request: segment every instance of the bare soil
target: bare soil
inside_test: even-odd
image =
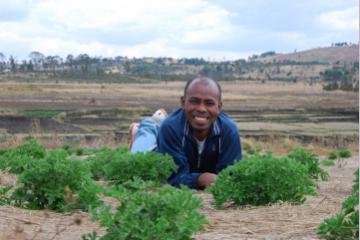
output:
[[[359,157],[357,156],[352,158],[339,161],[332,167],[324,167],[329,173],[330,177],[328,181],[319,182],[317,191],[319,195],[308,197],[304,204],[294,206],[285,203],[259,207],[246,206],[238,207],[229,205],[221,209],[214,209],[212,195],[204,192],[195,193],[203,199],[204,204],[200,211],[207,217],[209,223],[205,226],[205,230],[194,235],[196,240],[210,240],[269,239],[310,239],[318,239],[316,234],[318,226],[324,219],[334,215],[341,209],[341,204],[351,192],[354,171],[358,166]],[[96,223],[91,221],[88,213],[80,212],[68,214],[61,214],[45,210],[41,211],[32,211],[6,206],[0,206],[0,240],[13,240],[24,239],[41,240],[45,239],[64,240],[79,240],[83,234],[89,233],[95,230],[101,237],[106,231]],[[0,186],[8,185],[15,181],[15,177],[4,173],[0,173]]]
[[[5,133],[1,138],[0,142],[9,140],[9,136],[31,134],[38,138],[48,138],[47,134],[54,134],[65,139],[72,139],[76,143],[81,135],[85,138],[92,139],[94,134],[104,135],[115,134],[115,141],[123,139],[131,122],[141,120],[143,116],[150,115],[154,111],[161,107],[171,112],[179,106],[179,102],[185,82],[160,82],[137,84],[111,84],[39,83],[2,82],[0,86],[0,133]],[[358,134],[358,102],[359,96],[358,92],[331,91],[324,91],[320,83],[309,84],[305,82],[290,83],[282,82],[238,81],[221,81],[223,92],[223,110],[229,114],[236,122],[240,128],[242,137],[285,136],[296,137],[307,142],[320,138],[329,142],[331,138],[337,141],[335,145],[341,146],[343,142],[356,141]],[[24,117],[22,112],[28,110],[48,110],[62,112],[57,116],[50,118]]]

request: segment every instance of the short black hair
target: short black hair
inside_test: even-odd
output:
[[[183,96],[186,96],[187,91],[189,87],[193,82],[198,80],[202,82],[209,83],[214,83],[218,89],[219,93],[219,100],[221,100],[222,92],[222,90],[220,84],[216,81],[212,79],[207,77],[200,76],[198,77],[197,77],[188,81],[187,82],[184,88],[184,91]]]

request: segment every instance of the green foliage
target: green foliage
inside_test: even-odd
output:
[[[348,158],[352,156],[351,152],[349,150],[345,149],[340,149],[338,153],[339,157],[344,158]]]
[[[97,152],[96,156],[89,158],[91,169],[96,178],[105,178],[106,180],[110,180],[117,184],[121,184],[136,177],[146,181],[152,181],[163,182],[170,176],[172,172],[176,170],[176,166],[172,158],[168,155],[163,155],[153,152],[132,154],[128,152],[124,152],[123,148],[113,150],[107,149]]]
[[[78,147],[75,147],[68,144],[65,144],[61,147],[70,155],[74,155],[78,156],[87,155],[91,154],[99,150],[97,149],[86,149]]]
[[[321,164],[324,166],[335,166],[335,164],[336,166],[335,161],[331,160],[324,160],[320,162],[322,163]]]
[[[355,178],[352,189],[352,193],[343,203],[341,212],[332,217],[325,219],[323,223],[321,223],[318,229],[318,236],[323,239],[333,240],[340,239],[359,239],[359,168],[355,173]]]
[[[93,175],[93,178],[98,180],[102,178],[104,179],[106,175],[105,169],[105,165],[106,166],[112,162],[114,158],[112,157],[115,155],[120,155],[125,153],[129,151],[124,148],[117,148],[113,150],[109,148],[102,148],[96,152],[94,156],[89,157],[87,160],[89,162],[91,171]]]
[[[252,147],[248,145],[244,145],[243,148],[244,152],[249,155],[252,155],[259,154],[259,149],[258,149],[254,147]]]
[[[8,151],[10,150],[8,149],[4,148],[6,149],[0,149],[0,156],[4,154]]]
[[[338,158],[338,155],[336,151],[331,151],[328,156],[328,159],[333,160],[334,160]]]
[[[3,205],[8,204],[9,202],[6,196],[6,195],[12,188],[12,186],[6,186],[8,187],[0,188],[0,206]]]
[[[328,177],[328,173],[324,170],[320,168],[319,160],[317,155],[308,151],[304,148],[293,148],[291,152],[289,156],[289,157],[294,159],[304,165],[308,170],[310,177],[316,180],[320,179],[325,181]]]
[[[175,240],[179,239],[184,240],[191,239],[192,233],[201,230],[203,224],[207,222],[204,217],[197,210],[201,205],[201,199],[193,196],[192,191],[188,189],[177,189],[170,186],[165,186],[154,191],[139,191],[129,195],[121,200],[121,204],[118,208],[115,214],[111,214],[108,210],[107,221],[105,221],[107,229],[107,234],[100,239],[107,240],[126,240],[134,239],[151,240],[155,239],[160,240],[170,239]]]
[[[10,197],[10,199],[15,205],[31,209],[43,209],[45,208],[60,211],[65,211],[78,208],[87,210],[90,205],[96,205],[100,203],[95,194],[99,191],[96,185],[92,183],[90,170],[84,162],[68,159],[67,154],[64,150],[54,150],[49,152],[45,158],[39,159],[33,164],[22,172],[17,181],[17,187]]]
[[[23,115],[29,117],[52,117],[57,115],[62,112],[58,111],[48,110],[28,110],[23,112]]]
[[[220,208],[224,202],[232,201],[238,205],[263,205],[280,201],[285,201],[296,204],[301,203],[305,201],[305,194],[315,194],[313,180],[309,177],[308,172],[306,167],[293,159],[287,158],[277,158],[269,154],[264,156],[258,155],[243,159],[234,165],[227,168],[219,174],[217,180],[210,190],[214,197],[216,206]]]
[[[33,138],[24,143],[14,148],[10,148],[3,152],[0,156],[0,169],[7,169],[11,173],[19,174],[26,169],[36,161],[45,157],[46,151],[44,147],[36,142]]]
[[[97,238],[97,232],[95,231],[92,232],[84,235],[82,235],[81,240],[96,240]]]
[[[321,73],[322,76],[325,81],[336,81],[345,79],[348,77],[349,73],[345,68],[335,67],[331,68],[333,69],[328,69],[324,71],[326,72]]]

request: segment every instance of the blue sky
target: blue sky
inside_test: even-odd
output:
[[[235,60],[268,51],[284,53],[328,46],[335,42],[346,42],[359,43],[359,4],[357,0],[211,0],[100,0],[0,0],[0,51],[7,57],[14,55],[18,60],[27,59],[30,51],[39,51],[46,55],[58,55],[65,58],[67,54],[77,55],[81,53],[87,53],[92,56],[111,57],[117,56],[140,57],[160,57],[187,58],[196,57],[208,60]]]

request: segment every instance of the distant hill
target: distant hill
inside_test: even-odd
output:
[[[270,81],[296,82],[301,80],[310,84],[324,82],[331,85],[333,91],[340,84],[342,89],[351,89],[358,89],[359,77],[359,44],[354,44],[341,43],[337,45],[284,54],[277,54],[273,50],[259,55],[254,55],[247,60],[241,59],[230,61],[212,62],[199,58],[188,58],[177,59],[165,57],[159,58],[148,57],[144,58],[130,58],[122,56],[111,58],[92,57],[87,54],[81,54],[75,57],[70,54],[64,59],[58,56],[47,56],[38,52],[33,52],[31,60],[18,61],[12,57],[7,61],[0,62],[0,81],[14,80],[29,81],[51,79],[68,81],[105,82],[117,83],[188,80],[200,74],[218,80],[245,80],[265,82]]]
[[[271,56],[263,57],[258,57],[255,61],[268,62],[273,62],[274,60],[278,62],[288,61],[303,62],[317,62],[334,64],[339,63],[352,63],[359,60],[359,44],[351,44],[353,45],[341,46],[337,46],[318,48],[308,50],[304,51],[290,53],[284,54],[276,54]]]

